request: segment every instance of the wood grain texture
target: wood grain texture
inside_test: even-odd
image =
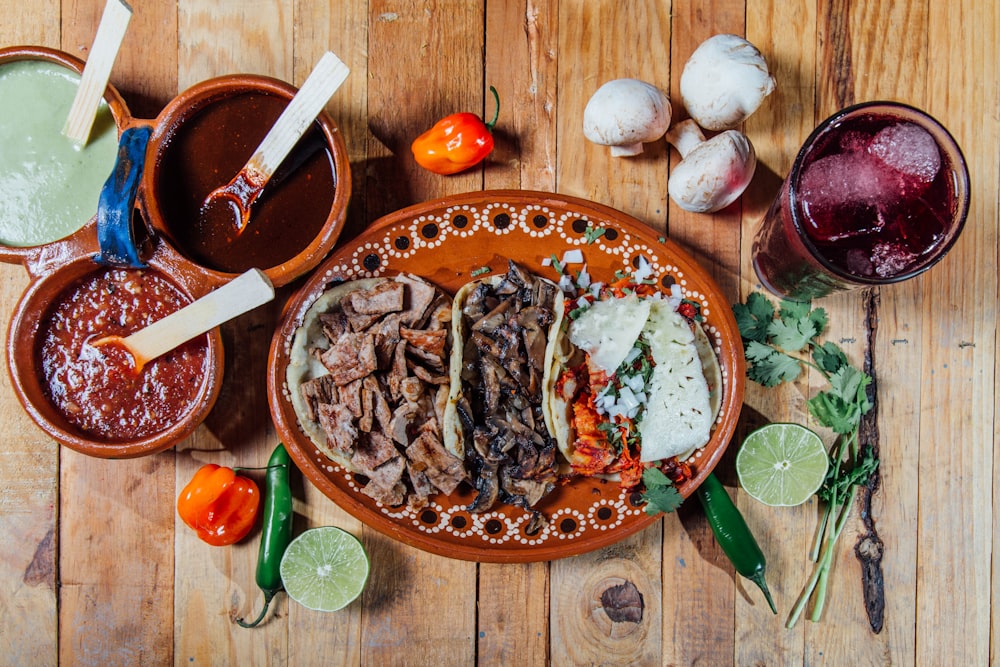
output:
[[[951,13],[936,5],[929,5],[928,52],[933,54],[927,73],[926,110],[944,122],[965,150],[971,181],[972,208],[962,237],[947,258],[926,277],[920,312],[923,354],[919,428],[920,458],[918,480],[933,476],[936,484],[919,487],[918,526],[917,647],[918,662],[928,665],[947,660],[985,664],[991,653],[991,600],[987,593],[996,575],[987,569],[993,553],[994,512],[983,500],[992,492],[998,443],[996,401],[985,398],[996,391],[997,308],[997,149],[1000,145],[1000,123],[997,116],[997,39],[1000,16],[995,3],[977,4]],[[934,617],[961,619],[961,632],[952,633],[947,625],[933,622]],[[966,66],[957,53],[976,53],[984,69]]]
[[[558,155],[557,186],[560,192],[599,202],[620,210],[661,231],[665,229],[667,148],[663,140],[646,144],[643,154],[630,158],[613,158],[607,147],[591,143],[583,137],[583,113],[588,100],[599,87],[608,81],[621,78],[637,78],[666,89],[670,76],[670,4],[647,0],[625,3],[601,0],[596,2],[561,2],[559,6],[558,129]],[[635,57],[635,50],[641,43],[642,57]]]
[[[152,118],[178,91],[204,79],[233,72],[257,72],[300,84],[322,51],[331,49],[350,65],[353,75],[326,107],[346,137],[354,182],[346,239],[391,211],[425,199],[482,188],[540,189],[587,197],[638,217],[691,250],[735,301],[760,288],[750,264],[753,234],[804,139],[818,122],[847,103],[876,98],[897,99],[925,109],[945,124],[963,146],[972,178],[972,210],[964,233],[948,257],[923,277],[874,292],[824,298],[834,339],[857,365],[871,359],[876,377],[881,477],[869,513],[882,541],[885,606],[883,631],[875,635],[865,613],[855,545],[864,530],[860,503],[839,545],[823,620],[784,630],[784,620],[812,567],[805,558],[819,515],[815,501],[798,508],[766,508],[737,488],[732,447],[717,469],[764,550],[779,616],[771,616],[756,588],[734,573],[695,503],[611,548],[551,563],[479,565],[428,555],[367,529],[294,474],[295,531],[334,524],[360,536],[371,557],[372,575],[364,595],[340,613],[313,613],[279,594],[263,627],[243,631],[232,619],[258,611],[262,596],[254,582],[259,529],[233,548],[209,548],[175,518],[175,496],[202,462],[261,466],[276,443],[266,401],[267,344],[294,284],[281,290],[275,302],[223,327],[227,364],[222,394],[206,424],[173,451],[133,461],[99,461],[57,448],[21,410],[6,374],[0,378],[0,653],[9,664],[345,664],[349,665],[592,664],[708,665],[975,664],[998,662],[1000,509],[992,483],[1000,475],[997,314],[1000,216],[1000,52],[1000,10],[994,2],[707,0],[518,0],[478,3],[455,0],[369,0],[220,3],[206,0],[138,4],[112,77],[136,117]],[[637,159],[614,158],[582,137],[582,111],[593,90],[610,78],[637,77],[669,91],[677,120],[686,116],[677,86],[685,58],[703,38],[719,32],[743,34],[765,53],[779,87],[743,128],[758,152],[758,172],[741,202],[712,217],[683,213],[666,198],[667,175],[678,157],[662,140]],[[409,143],[438,119],[457,110],[492,116],[491,84],[502,95],[495,150],[481,166],[450,178],[430,174],[413,163]],[[12,3],[0,28],[0,46],[42,43],[85,58],[105,0]],[[778,390],[749,385],[735,443],[768,420],[810,423],[804,401],[824,384],[813,374]],[[643,598],[641,621],[612,620],[600,596],[607,588],[631,583]],[[0,266],[0,312],[10,314],[29,280],[22,265]]]
[[[551,563],[551,658],[554,664],[587,665],[625,665],[656,664],[663,653],[662,612],[661,572],[662,528],[659,522],[615,545],[576,557]],[[621,617],[607,601],[608,590],[624,586],[631,586],[640,599],[639,609],[641,613],[633,617]]]
[[[58,552],[58,473],[59,455],[58,446],[36,427],[22,410],[12,391],[9,376],[6,372],[0,377],[0,423],[20,437],[3,439],[0,445],[0,613],[6,619],[0,632],[0,649],[14,664],[37,660],[52,664],[57,660],[58,642],[58,587],[59,575]],[[7,312],[12,312],[20,291],[28,285],[27,277],[21,266],[2,266],[0,270],[0,306]]]
[[[258,539],[247,539],[229,549],[218,549],[201,542],[174,514],[176,564],[174,629],[177,661],[214,664],[267,664],[287,655],[287,629],[282,621],[271,622],[251,632],[235,626],[234,618],[250,616],[260,605],[260,594],[254,583]],[[216,404],[205,425],[177,448],[175,490],[177,496],[202,464],[264,466],[276,441],[268,414],[266,388],[267,347],[261,344],[275,327],[286,290],[271,303],[222,326],[226,363],[222,388]],[[183,2],[177,4],[177,80],[180,91],[204,79],[232,73],[254,73],[301,84],[309,69],[295,79],[292,54],[294,39],[291,0],[275,3],[228,4]],[[279,600],[274,613],[281,618],[283,600]],[[262,474],[247,473],[262,485]],[[210,641],[196,639],[199,635],[214,638]]]

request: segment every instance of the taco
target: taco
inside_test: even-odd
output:
[[[468,508],[472,512],[486,512],[496,501],[531,509],[555,487],[558,477],[557,444],[546,426],[544,391],[552,365],[554,337],[550,334],[558,330],[563,310],[563,295],[555,284],[531,274],[510,261],[506,274],[476,280],[462,287],[453,301],[452,338],[463,343],[453,346],[451,362],[451,389],[445,414],[446,438],[452,451],[464,453],[471,480],[479,494]]]
[[[423,507],[432,493],[450,494],[467,477],[462,459],[445,448],[444,413],[449,390],[451,347],[451,299],[437,287],[417,277],[403,274],[394,277],[350,281],[328,289],[309,307],[293,338],[286,375],[287,388],[300,426],[318,450],[346,470],[368,478],[361,491],[387,506]]]
[[[574,474],[600,476],[618,480],[625,489],[640,484],[643,470],[657,464],[678,483],[691,475],[685,459],[708,442],[721,405],[722,372],[708,336],[698,322],[678,312],[679,298],[665,298],[649,285],[632,285],[629,289],[603,290],[597,299],[573,303],[575,318],[567,320],[558,334],[547,390],[547,413],[551,429]]]

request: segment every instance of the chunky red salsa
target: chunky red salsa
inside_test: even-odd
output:
[[[183,307],[190,301],[178,288],[153,270],[105,269],[83,277],[62,293],[41,325],[37,355],[40,378],[51,402],[69,422],[84,432],[111,441],[124,441],[153,435],[174,424],[190,410],[199,393],[206,370],[207,339],[199,337],[148,363],[138,375],[133,372],[127,352],[115,346],[92,347],[86,342],[107,335],[127,335]]]

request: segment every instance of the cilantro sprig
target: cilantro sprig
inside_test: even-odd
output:
[[[859,447],[860,420],[874,407],[868,393],[873,377],[851,365],[844,351],[835,343],[819,341],[828,324],[828,315],[823,308],[813,309],[809,303],[782,301],[778,309],[761,293],[751,293],[745,303],[734,305],[734,312],[744,345],[748,378],[764,386],[771,387],[796,380],[805,368],[812,368],[827,380],[829,388],[818,392],[807,401],[808,410],[817,423],[832,430],[838,436],[829,451],[830,464],[827,476],[817,493],[825,508],[810,557],[817,564],[789,617],[786,626],[792,628],[815,592],[815,600],[811,620],[818,621],[822,614],[835,545],[849,517],[858,486],[866,485],[877,469],[878,463],[871,446]]]
[[[669,477],[656,467],[650,467],[643,472],[642,479],[646,489],[641,495],[642,500],[646,503],[645,510],[648,515],[655,515],[661,512],[669,513],[678,509],[683,502],[683,497]]]

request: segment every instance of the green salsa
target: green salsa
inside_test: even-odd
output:
[[[87,146],[81,147],[61,134],[80,81],[79,74],[58,64],[40,60],[23,60],[0,64],[0,245],[24,247],[48,243],[68,236],[86,224],[96,213],[100,190],[112,171],[117,149],[117,133],[113,117],[107,103],[102,100]]]

